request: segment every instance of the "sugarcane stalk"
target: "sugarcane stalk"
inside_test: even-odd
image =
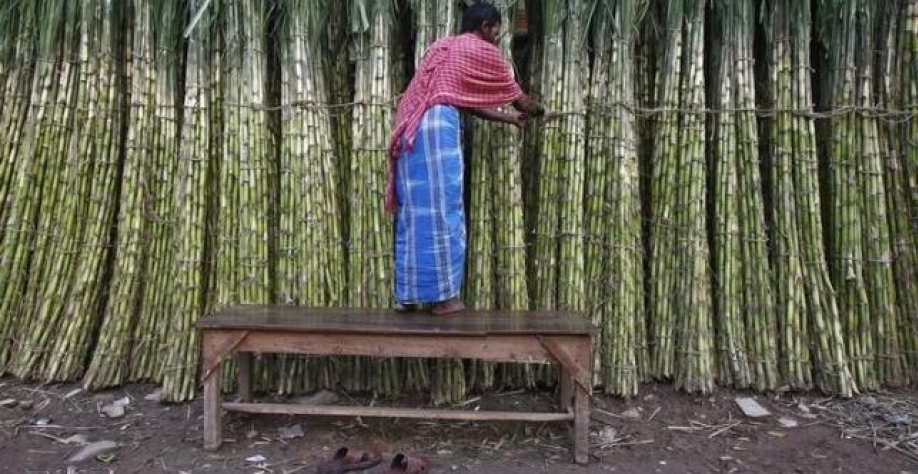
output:
[[[147,256],[145,241],[149,223],[144,217],[148,193],[144,186],[151,179],[150,158],[156,133],[153,120],[155,112],[155,80],[153,59],[152,5],[134,3],[132,9],[133,19],[131,54],[127,59],[129,66],[130,94],[126,101],[134,106],[129,109],[132,124],[128,127],[125,148],[126,155],[122,169],[123,177],[118,218],[114,269],[111,276],[112,288],[103,313],[99,340],[94,348],[93,355],[83,379],[83,385],[91,389],[121,385],[128,375],[131,336],[137,323],[138,305],[142,297],[144,278],[140,272]]]
[[[897,287],[900,323],[899,328],[901,343],[906,355],[912,377],[918,365],[918,320],[914,316],[917,310],[911,290],[915,284],[915,254],[918,250],[918,203],[916,191],[918,187],[918,143],[909,138],[918,135],[918,124],[914,121],[906,121],[892,126],[896,132],[897,152],[891,153],[890,169],[887,174],[890,178],[890,186],[897,191],[889,196],[894,240],[893,249],[897,271]],[[889,89],[898,91],[898,97],[891,98],[891,102],[900,110],[918,102],[918,2],[902,2],[897,14],[898,24],[895,40],[896,59],[887,62],[894,71],[889,79]]]
[[[209,180],[208,171],[213,151],[209,150],[211,121],[208,108],[213,105],[211,96],[209,47],[211,38],[207,20],[196,25],[188,42],[185,83],[184,112],[174,197],[175,213],[185,218],[177,221],[174,237],[175,250],[172,265],[174,284],[171,303],[172,317],[168,331],[174,335],[167,349],[166,363],[163,372],[162,399],[168,401],[183,401],[193,396],[187,385],[197,377],[196,351],[191,348],[197,347],[199,337],[192,327],[193,323],[204,314],[205,266],[204,255],[207,202],[205,194]]]
[[[675,263],[678,256],[675,245],[677,202],[674,192],[677,182],[677,165],[680,160],[678,147],[682,128],[679,123],[679,115],[676,111],[679,107],[678,87],[682,71],[682,53],[683,49],[681,29],[683,2],[667,2],[664,17],[666,26],[665,51],[656,81],[657,91],[656,105],[664,110],[657,117],[658,140],[653,148],[650,191],[650,231],[650,303],[649,314],[652,348],[652,360],[650,364],[650,375],[659,379],[666,379],[674,376],[675,356],[674,313],[681,305],[674,301],[676,280],[679,276]]]
[[[67,199],[64,193],[65,184],[81,185],[84,190],[88,181],[80,179],[79,173],[84,167],[74,160],[66,160],[63,150],[70,140],[62,133],[71,123],[77,82],[78,68],[53,56],[51,51],[45,50],[42,55],[48,62],[40,67],[47,74],[52,66],[59,77],[56,82],[49,78],[42,87],[42,99],[36,102],[45,105],[39,113],[43,116],[32,131],[37,162],[43,162],[42,198],[37,218],[28,278],[25,282],[25,293],[16,311],[22,311],[30,317],[23,318],[17,349],[11,361],[12,373],[20,377],[39,377],[39,365],[54,342],[53,336],[57,331],[70,280],[68,271],[77,260],[68,258],[67,251],[74,248],[61,249],[54,245],[58,241],[78,247],[80,223],[76,216],[83,205],[80,199]],[[73,25],[68,29],[63,23],[64,18],[77,18],[78,10],[56,3],[41,13],[40,19],[49,30],[67,37],[75,34]],[[61,262],[53,262],[58,254]],[[57,228],[58,219],[64,224]],[[44,115],[45,106],[51,109]],[[41,297],[47,291],[50,297]],[[56,273],[54,263],[59,263]]]
[[[143,296],[138,309],[138,323],[134,331],[129,380],[162,382],[164,366],[162,358],[171,340],[171,320],[174,316],[171,298],[174,281],[172,261],[175,256],[173,245],[177,223],[173,197],[176,187],[181,130],[178,125],[182,112],[184,97],[174,93],[178,89],[178,67],[179,35],[181,12],[173,2],[166,2],[153,9],[156,73],[155,107],[154,128],[158,131],[154,138],[151,160],[151,174],[148,189],[150,203],[143,218],[148,221],[150,241],[149,255],[141,271],[145,276]]]
[[[531,257],[534,289],[533,306],[537,309],[547,310],[555,309],[558,303],[557,296],[559,256],[560,209],[561,165],[559,158],[564,152],[561,147],[563,125],[561,120],[554,120],[540,125],[538,151],[538,194],[536,212],[539,216],[536,225]],[[561,0],[543,2],[541,16],[541,29],[543,37],[542,66],[539,82],[543,105],[549,110],[564,110],[564,77],[563,70],[564,50],[563,23],[565,3]]]

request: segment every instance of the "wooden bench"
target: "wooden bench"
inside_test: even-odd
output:
[[[533,422],[572,421],[573,456],[576,463],[587,463],[592,372],[591,367],[591,343],[595,330],[590,322],[577,314],[565,312],[544,312],[472,311],[450,316],[433,316],[425,313],[399,314],[389,310],[330,308],[309,308],[290,306],[238,306],[225,309],[198,322],[203,344],[204,428],[204,447],[213,451],[222,445],[222,410],[251,413],[469,420],[499,420]],[[440,358],[462,358],[501,362],[532,363],[556,363],[560,365],[559,412],[521,412],[394,408],[351,406],[320,406],[297,404],[252,403],[252,357],[253,353],[293,353],[320,356],[350,356]],[[237,359],[239,403],[224,403],[221,399],[221,361],[232,353]]]

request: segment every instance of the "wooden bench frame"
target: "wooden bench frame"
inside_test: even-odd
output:
[[[540,422],[572,421],[573,458],[576,463],[587,464],[592,373],[591,364],[592,324],[568,313],[501,312],[502,317],[492,318],[497,313],[477,312],[478,322],[490,320],[505,321],[490,327],[463,327],[464,316],[436,317],[424,314],[406,316],[383,310],[333,310],[311,309],[284,307],[251,306],[230,308],[198,322],[203,344],[204,426],[204,447],[211,451],[222,446],[222,410],[250,413],[306,415]],[[254,353],[291,353],[318,356],[348,356],[440,358],[461,358],[514,363],[556,363],[560,365],[559,396],[559,412],[521,412],[308,405],[290,404],[252,403],[252,366]],[[236,357],[239,403],[223,403],[221,395],[222,380],[220,366],[224,358],[232,355]],[[340,325],[328,324],[335,317],[349,319],[349,324]],[[574,317],[573,325],[548,323]],[[278,312],[287,314],[276,318]]]

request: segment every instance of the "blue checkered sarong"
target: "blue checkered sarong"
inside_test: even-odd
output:
[[[420,123],[412,150],[397,157],[396,188],[399,204],[396,216],[395,262],[395,300],[402,304],[434,303],[458,296],[463,280],[466,244],[466,234],[463,201],[463,164],[461,150],[459,113],[453,106],[436,105],[426,111]]]

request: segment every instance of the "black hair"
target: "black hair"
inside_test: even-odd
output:
[[[477,3],[468,7],[463,13],[461,27],[461,33],[466,33],[478,31],[483,24],[492,25],[502,23],[501,15],[498,9],[492,5],[487,3]]]

